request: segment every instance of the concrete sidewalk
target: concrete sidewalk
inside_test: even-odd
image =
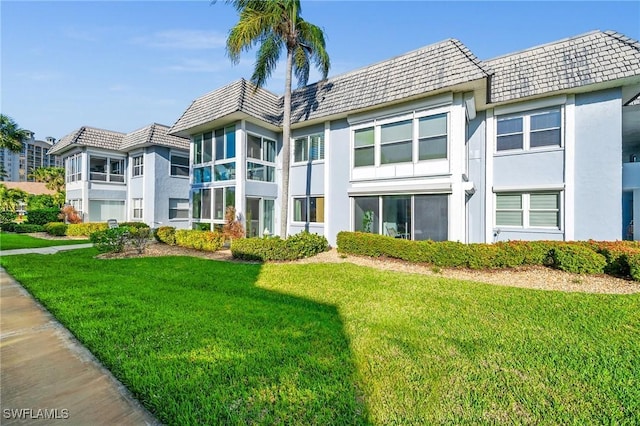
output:
[[[1,369],[0,399],[1,403],[0,420],[1,425],[27,424],[102,425],[155,425],[160,423],[132,397],[126,388],[111,375],[82,345],[14,280],[4,269],[0,268],[0,347]]]
[[[31,248],[8,250],[0,250],[0,256],[27,254],[33,253],[38,254],[54,254],[58,252],[63,251],[86,248],[92,247],[94,245],[91,243],[83,243],[81,244],[66,245],[36,248]]]

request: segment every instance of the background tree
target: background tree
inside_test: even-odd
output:
[[[4,114],[0,114],[0,148],[6,148],[13,152],[21,152],[24,140],[28,139],[28,131],[20,128],[14,120]]]
[[[46,188],[56,192],[53,196],[55,202],[58,207],[60,207],[64,204],[66,196],[65,187],[65,169],[60,167],[43,167],[35,169],[35,170],[28,176],[38,182],[44,182]]]
[[[287,233],[289,194],[290,149],[292,74],[296,76],[300,88],[308,83],[310,67],[312,63],[322,74],[322,78],[326,79],[330,66],[330,60],[326,50],[324,34],[322,29],[302,19],[300,0],[229,0],[239,13],[239,21],[231,30],[227,40],[227,52],[234,65],[239,62],[241,52],[250,50],[258,45],[254,70],[251,80],[257,87],[262,87],[275,69],[282,52],[286,50],[285,87],[284,92],[283,143],[282,151],[283,167],[281,214],[281,236],[286,237]]]
[[[40,194],[38,195],[30,194],[27,199],[27,211],[36,210],[55,208],[59,207],[53,195],[45,194]]]
[[[0,184],[0,210],[7,211],[11,211],[15,212],[21,201],[27,201],[28,195],[25,191],[18,189],[11,188],[7,188],[4,184]]]

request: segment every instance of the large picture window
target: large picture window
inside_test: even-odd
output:
[[[525,150],[554,146],[561,146],[562,142],[562,116],[560,107],[552,109],[531,111],[526,113],[511,114],[497,117],[497,130],[496,151]]]
[[[358,231],[384,235],[396,238],[419,240],[443,241],[448,239],[448,194],[434,194],[432,195],[391,195],[354,197],[354,219],[353,230]]]
[[[91,155],[89,159],[89,168],[90,172],[89,175],[91,181],[113,182],[124,183],[124,159],[104,157]]]
[[[226,208],[230,206],[235,206],[235,186],[229,186],[227,187],[205,188],[192,190],[192,217],[196,222],[205,221],[220,225],[224,224],[224,216]]]
[[[448,113],[426,115],[422,112],[409,114],[394,120],[387,119],[373,122],[370,126],[353,129],[353,168],[403,163],[415,163],[425,161],[448,159]]]
[[[544,192],[516,193],[496,193],[496,211],[495,218],[496,226],[531,228],[560,228],[560,192]]]

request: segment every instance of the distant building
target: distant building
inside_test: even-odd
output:
[[[62,167],[62,161],[59,156],[47,154],[49,150],[56,141],[54,137],[47,137],[46,140],[35,140],[33,131],[28,131],[28,138],[23,143],[23,150],[19,153],[15,153],[5,148],[0,149],[0,163],[4,168],[6,174],[5,181],[20,182],[32,182],[34,181],[30,176],[35,169],[43,167]]]

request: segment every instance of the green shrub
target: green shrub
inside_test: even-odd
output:
[[[4,225],[9,223],[13,223],[13,222],[18,216],[17,212],[11,211],[0,211],[0,224],[3,228],[4,230]]]
[[[108,229],[108,226],[106,222],[88,222],[84,223],[74,224],[69,224],[67,230],[67,236],[84,236],[89,237],[93,233],[98,231],[102,231]]]
[[[127,227],[129,231],[127,236],[126,243],[130,244],[136,250],[138,254],[142,254],[145,250],[150,241],[152,233],[150,227]]]
[[[60,212],[60,208],[49,208],[47,209],[28,210],[27,215],[27,222],[30,224],[40,225],[44,225],[51,222],[57,222],[62,220],[59,218]]]
[[[14,232],[14,229],[17,224],[14,222],[8,222],[6,223],[0,224],[0,227],[2,231],[7,232]]]
[[[100,252],[123,252],[129,233],[129,227],[118,227],[116,228],[109,228],[104,230],[93,232],[90,236],[90,240]]]
[[[326,237],[304,231],[286,239],[282,239],[278,237],[238,239],[232,241],[231,251],[234,258],[246,260],[269,261],[294,260],[312,256],[328,250],[329,246]]]
[[[146,223],[142,222],[123,222],[118,225],[120,226],[132,228],[143,229],[149,229],[150,227]]]
[[[558,245],[552,249],[551,254],[556,268],[567,272],[575,273],[596,274],[603,273],[607,262],[605,257],[589,248],[576,245]]]
[[[21,224],[15,224],[13,227],[13,232],[18,233],[27,233],[44,232],[44,228],[42,225],[23,223]]]
[[[174,227],[166,226],[155,229],[154,234],[155,239],[159,242],[164,243],[170,245],[176,245],[176,241],[175,234],[176,230]]]
[[[200,250],[209,251],[215,251],[220,249],[224,243],[224,239],[223,235],[217,232],[197,230],[175,230],[175,241],[178,246]]]
[[[635,253],[637,254],[632,254],[627,256],[627,262],[630,268],[630,274],[631,278],[635,281],[640,281],[640,253]]]
[[[66,234],[67,229],[67,225],[61,222],[51,222],[44,225],[44,230],[49,234],[55,236],[65,236]]]

